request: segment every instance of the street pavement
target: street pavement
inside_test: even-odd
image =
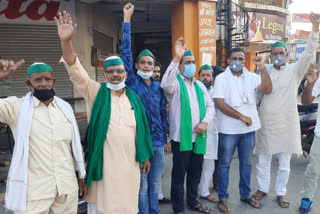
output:
[[[291,173],[288,185],[288,191],[287,196],[291,204],[290,208],[281,208],[277,205],[275,190],[275,180],[278,163],[275,157],[272,162],[272,169],[271,188],[270,192],[266,197],[262,199],[263,208],[259,209],[255,209],[244,203],[239,200],[240,198],[238,187],[239,179],[239,164],[236,152],[230,169],[229,192],[230,196],[228,201],[231,209],[231,213],[238,214],[296,214],[300,204],[301,197],[300,193],[303,182],[304,174],[305,169],[309,161],[309,157],[305,158],[304,156],[297,157],[295,154],[291,161]],[[172,161],[172,154],[170,154],[165,157],[165,167],[162,180],[163,191],[164,197],[170,197],[170,193]],[[252,193],[256,192],[257,186],[256,171],[255,167],[256,163],[256,157],[253,155],[252,164],[252,179],[251,183]],[[316,192],[313,200],[314,202],[311,214],[320,214],[320,190]],[[162,214],[172,214],[173,212],[170,204],[162,204],[159,206]],[[211,213],[220,213],[216,204],[202,200],[203,204],[211,209]],[[7,175],[8,167],[0,168],[0,178]],[[0,148],[0,160],[9,160],[10,156],[1,152],[1,146]],[[0,183],[0,192],[5,193],[5,187],[4,183]],[[0,206],[0,214],[6,214],[5,210],[2,203]],[[185,212],[187,214],[199,213],[190,210],[186,207]],[[211,190],[211,193],[217,196],[217,192]],[[6,212],[10,214],[12,212]],[[1,143],[1,136],[0,141]]]
[[[289,181],[287,187],[287,197],[291,204],[290,208],[280,208],[276,200],[275,186],[275,182],[278,164],[276,157],[273,158],[272,165],[272,172],[270,193],[261,200],[263,207],[260,209],[256,209],[240,201],[239,188],[238,189],[239,179],[239,163],[236,152],[230,168],[229,192],[230,196],[228,202],[231,209],[231,213],[236,214],[296,214],[300,205],[301,195],[301,188],[303,184],[304,174],[305,169],[309,161],[309,157],[305,158],[304,156],[297,157],[296,155],[293,156],[291,162],[291,172]],[[172,154],[165,157],[167,158],[162,180],[164,197],[170,197],[171,167],[172,169]],[[252,163],[251,190],[252,188],[252,195],[257,189],[256,169],[255,168],[257,160],[255,156],[253,156]],[[320,214],[320,187],[313,199],[314,203],[312,207],[312,214]],[[221,213],[218,209],[216,204],[202,200],[203,205],[208,207],[211,209],[211,213]],[[160,211],[164,214],[173,214],[171,204],[167,204],[163,205],[160,205]],[[185,214],[194,214],[199,212],[189,210],[185,203]],[[216,191],[211,190],[211,193],[216,196],[218,195]]]

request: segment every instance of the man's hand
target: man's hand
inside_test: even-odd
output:
[[[151,164],[150,164],[149,160],[147,160],[143,163],[142,170],[145,174],[148,174],[149,173],[151,168]]]
[[[21,60],[16,63],[13,62],[15,61],[9,60],[0,59],[0,80],[8,78],[12,73],[25,63],[25,61],[23,60]]]
[[[182,37],[180,37],[176,40],[175,45],[175,55],[174,59],[175,63],[179,63],[182,57],[183,56],[186,49],[186,44],[182,45],[184,41],[184,38]]]
[[[203,135],[205,131],[207,128],[208,124],[205,122],[200,122],[197,126],[195,130],[195,133]]]
[[[314,85],[318,78],[319,77],[320,69],[315,72],[314,65],[312,64],[310,64],[308,71],[305,76],[306,79],[308,84],[310,85]]]
[[[124,17],[124,22],[129,22],[131,21],[131,17],[134,11],[134,5],[133,5],[130,3],[129,3],[125,5],[123,9]]]
[[[246,124],[247,127],[248,125],[248,127],[252,125],[252,121],[251,118],[243,115],[242,116],[241,115],[239,119],[242,121],[242,122]]]
[[[63,13],[60,12],[57,19],[57,17],[54,17],[54,19],[58,28],[58,32],[60,39],[62,42],[66,42],[71,41],[75,33],[77,28],[77,24],[74,24],[73,26],[72,22],[71,15],[65,11],[63,11]]]
[[[166,156],[169,152],[169,148],[167,144],[165,144],[164,147],[164,153]]]
[[[320,16],[320,14],[312,13],[311,13],[309,17],[310,20],[312,24],[313,30],[313,32],[319,32]]]
[[[261,67],[265,66],[265,64],[266,56],[260,55],[258,56],[254,56],[256,57],[252,58],[252,62],[257,66],[260,68],[263,68]]]
[[[78,180],[79,190],[79,195],[82,200],[85,200],[87,196],[88,192],[88,187],[85,180],[84,179],[80,179]]]

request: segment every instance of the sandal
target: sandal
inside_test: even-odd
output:
[[[220,199],[217,206],[218,206],[219,211],[223,213],[230,213],[231,211],[229,206],[228,205],[227,199]]]
[[[262,207],[261,203],[251,197],[247,197],[249,198],[240,198],[241,201],[246,203],[253,207],[258,209]]]
[[[286,208],[290,207],[290,204],[288,200],[283,196],[277,196],[277,201],[280,207],[282,208]]]
[[[265,196],[268,194],[260,190],[257,190],[251,197],[256,200],[259,201]]]
[[[206,213],[206,214],[210,213],[210,209],[207,207],[203,207],[201,203],[200,203],[194,207],[190,208],[192,210],[197,211],[201,213]]]
[[[218,203],[219,201],[219,199],[213,195],[209,194],[208,196],[204,197],[199,197],[201,198],[214,203]]]

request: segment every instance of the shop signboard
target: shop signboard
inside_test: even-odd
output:
[[[268,14],[253,12],[249,12],[249,30],[248,41],[251,42],[255,42],[272,43],[275,41],[284,41],[285,39],[285,18],[281,17],[277,15]]]
[[[216,63],[216,3],[212,1],[199,1],[199,46],[200,60],[201,64],[200,66],[204,64],[215,65]]]
[[[65,1],[67,0],[0,0],[0,23],[19,24],[26,24],[55,25],[54,18],[59,12],[66,11],[70,13],[74,22],[75,22],[75,1],[71,0]]]
[[[300,56],[305,50],[305,49],[307,46],[307,41],[302,41],[304,42],[300,42],[296,44],[296,53],[295,60],[298,60]]]

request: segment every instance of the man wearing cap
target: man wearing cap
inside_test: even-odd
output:
[[[0,99],[0,122],[6,123],[11,127],[15,141],[15,147],[9,171],[6,190],[5,204],[6,208],[20,214],[65,213],[77,213],[78,195],[78,184],[75,170],[79,171],[79,179],[80,195],[85,197],[86,193],[85,184],[83,179],[86,175],[79,132],[76,120],[72,109],[70,105],[61,99],[55,96],[54,88],[56,80],[53,75],[53,70],[49,65],[42,63],[35,63],[27,68],[27,79],[25,83],[30,92],[23,98],[13,97],[9,97],[5,99]],[[13,71],[23,64],[23,60],[15,64],[11,61],[4,60],[0,60],[0,79],[4,79],[11,75]]]
[[[81,64],[72,47],[72,38],[76,30],[76,26],[72,25],[71,15],[65,12],[55,19],[62,47],[63,57],[61,61],[66,67],[71,80],[78,91],[84,98],[86,104],[89,123],[87,141],[88,153],[87,176],[87,184],[89,188],[87,199],[89,214],[113,213],[122,214],[131,214],[136,213],[140,181],[140,174],[139,163],[143,164],[143,169],[147,174],[150,169],[150,162],[147,160],[153,156],[153,152],[150,133],[147,120],[142,102],[136,94],[126,86],[125,81],[127,74],[122,60],[116,56],[111,56],[104,60],[104,76],[107,82],[101,84],[91,79]]]
[[[136,75],[133,71],[133,63],[131,49],[131,34],[130,29],[131,25],[130,21],[135,7],[129,3],[123,7],[124,16],[124,20],[122,28],[122,36],[120,56],[122,59],[128,72],[128,77],[126,81],[126,85],[135,92],[140,98],[145,108],[150,130],[155,157],[150,159],[151,169],[150,173],[148,175],[141,170],[141,183],[139,195],[139,214],[156,214],[160,213],[158,206],[158,187],[161,182],[161,176],[164,166],[164,153],[167,153],[168,149],[167,144],[167,120],[166,103],[163,91],[160,86],[160,82],[152,78],[155,60],[153,55],[149,50],[145,49],[139,54],[135,66],[138,71]]]
[[[207,130],[207,135],[206,154],[205,152],[202,168],[201,178],[200,180],[199,191],[200,197],[207,200],[211,202],[217,203],[219,201],[218,198],[210,194],[209,189],[213,173],[215,169],[215,160],[217,160],[218,140],[217,117],[213,117],[215,118],[209,122]],[[210,65],[204,64],[200,69],[198,73],[198,78],[206,87],[211,98],[213,99],[213,87],[212,85],[214,81],[213,73],[213,69]]]
[[[175,56],[165,73],[161,82],[161,85],[166,94],[169,104],[170,133],[171,145],[173,156],[173,164],[171,180],[171,199],[174,212],[179,214],[184,213],[184,183],[186,173],[187,175],[187,205],[192,209],[204,213],[209,213],[209,209],[203,207],[197,198],[197,193],[200,180],[203,161],[203,156],[206,152],[207,130],[208,123],[212,121],[215,114],[214,104],[206,88],[201,81],[196,80],[193,76],[196,71],[194,56],[190,50],[186,51],[182,36],[176,41],[175,48]]]
[[[277,196],[277,201],[280,207],[286,208],[291,205],[285,197],[287,192],[286,187],[289,178],[290,168],[290,162],[292,154],[302,154],[299,120],[297,109],[297,92],[298,86],[308,69],[310,64],[315,58],[316,50],[319,38],[319,31],[320,15],[316,14],[310,14],[310,20],[312,23],[313,29],[310,35],[306,49],[299,59],[296,63],[288,64],[285,61],[288,55],[287,46],[281,42],[274,43],[271,47],[271,53],[270,57],[274,64],[267,67],[272,81],[273,89],[272,93],[262,97],[260,108],[261,129],[257,133],[257,143],[255,148],[255,152],[258,156],[257,173],[258,189],[253,196],[255,199],[259,200],[269,192],[270,182],[270,170],[272,157],[273,153],[277,155],[279,165],[277,175],[275,188]]]

